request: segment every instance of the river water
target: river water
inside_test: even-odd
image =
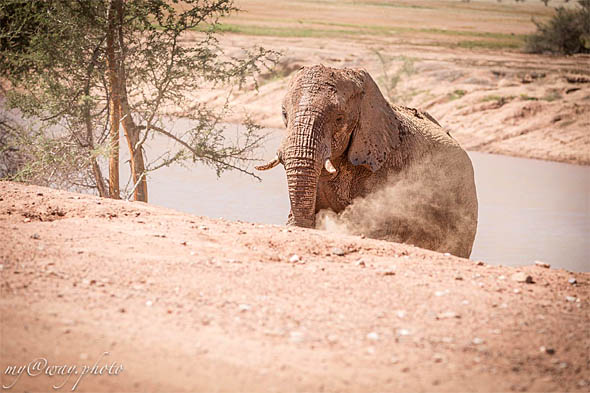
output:
[[[536,260],[547,262],[556,268],[563,268],[573,271],[590,271],[590,168],[544,161],[469,152],[474,166],[479,203],[479,217],[478,230],[471,259],[485,261],[492,264],[515,266],[531,264]],[[186,168],[176,166],[161,169],[149,176],[148,181],[150,203],[198,215],[268,224],[284,224],[289,210],[289,204],[285,174],[281,165],[267,172],[259,172],[262,182],[237,172],[226,172],[218,179],[214,170],[199,164]],[[276,130],[257,155],[266,159],[272,158],[282,138],[282,131]],[[152,156],[167,149],[167,141],[160,141],[152,152]]]

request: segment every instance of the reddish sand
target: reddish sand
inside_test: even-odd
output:
[[[590,274],[531,266],[520,268],[493,266],[408,246],[305,229],[212,220],[139,203],[119,201],[0,181],[0,229],[1,317],[0,368],[3,385],[11,385],[15,377],[5,375],[8,366],[25,365],[37,358],[46,358],[50,365],[89,366],[107,352],[97,364],[124,365],[119,375],[86,375],[77,386],[76,391],[340,391],[589,391],[590,343]],[[63,384],[65,377],[29,376],[25,373],[9,391],[53,391],[50,386]],[[72,375],[60,391],[70,390],[79,375]],[[532,276],[533,283],[519,282],[517,272]]]

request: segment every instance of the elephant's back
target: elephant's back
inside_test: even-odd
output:
[[[460,147],[458,143],[439,123],[436,119],[427,112],[412,108],[392,105],[392,108],[400,124],[401,138],[405,137],[415,140],[416,143],[423,144],[425,148],[431,145],[440,145],[440,147]]]

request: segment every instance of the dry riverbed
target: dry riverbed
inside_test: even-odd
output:
[[[2,385],[10,385],[16,377],[5,375],[8,366],[24,365],[37,358],[46,358],[50,365],[92,365],[102,355],[98,364],[123,365],[118,375],[86,375],[77,386],[78,391],[397,391],[589,391],[590,275],[533,265],[520,268],[487,265],[485,261],[472,261],[404,245],[304,229],[224,221],[189,215],[140,203],[119,201],[0,181],[0,324],[0,368]],[[10,391],[47,391],[65,381],[64,376],[21,376]],[[79,377],[74,374],[60,390],[70,390]]]

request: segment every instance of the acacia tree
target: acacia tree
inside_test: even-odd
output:
[[[0,72],[9,85],[5,92],[7,107],[18,109],[27,123],[27,127],[6,127],[13,145],[27,159],[10,178],[54,185],[62,181],[68,168],[76,173],[69,185],[96,189],[100,196],[119,198],[119,132],[123,132],[129,152],[131,179],[129,187],[136,200],[147,201],[147,174],[161,167],[184,161],[199,161],[215,168],[218,174],[227,169],[235,169],[255,176],[247,167],[252,151],[260,142],[259,128],[245,118],[246,129],[237,141],[227,141],[221,121],[229,110],[228,104],[215,110],[195,100],[194,93],[205,86],[224,84],[242,86],[263,67],[269,68],[276,62],[277,54],[259,47],[253,48],[236,57],[225,55],[215,36],[219,18],[238,11],[232,0],[191,0],[177,1],[155,0],[49,0],[32,2],[25,0],[4,0],[0,5]],[[146,160],[145,147],[156,133],[171,139],[175,147],[150,162]],[[167,127],[167,118],[172,113],[190,120],[193,128],[179,132]],[[101,162],[108,160],[108,182],[103,178]]]

